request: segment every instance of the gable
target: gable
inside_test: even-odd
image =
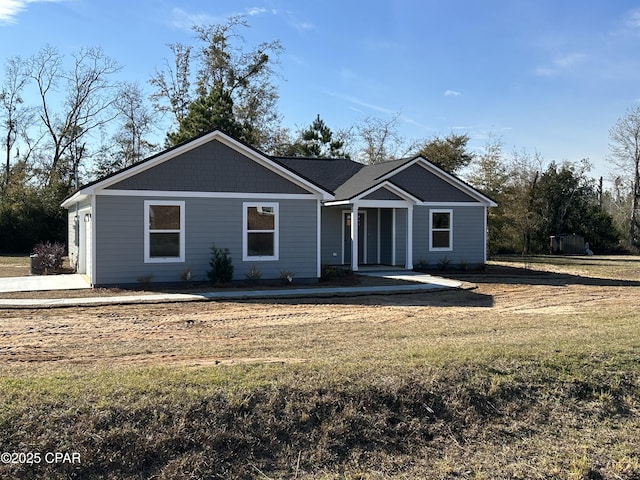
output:
[[[397,173],[390,178],[396,185],[419,198],[424,202],[472,202],[477,204],[478,200],[446,180],[422,167],[419,163],[416,163]]]
[[[213,139],[154,166],[108,186],[106,189],[131,190],[175,191],[263,193],[304,194],[309,191],[218,140]]]
[[[406,200],[384,187],[378,189],[361,198],[364,200],[399,200],[401,201]]]

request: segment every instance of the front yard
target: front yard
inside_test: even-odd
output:
[[[5,451],[59,451],[81,454],[82,464],[7,464],[0,466],[0,474],[12,478],[336,478],[640,479],[640,326],[638,320],[640,260],[634,257],[540,258],[500,258],[484,274],[456,274],[478,288],[405,295],[98,307],[43,310],[0,310],[0,441]]]

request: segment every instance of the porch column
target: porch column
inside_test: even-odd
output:
[[[408,271],[413,269],[412,257],[413,243],[412,235],[413,237],[413,205],[407,206],[407,240],[406,263],[405,267]]]
[[[358,254],[359,256],[358,247],[358,208],[357,204],[353,204],[351,211],[351,264],[351,268],[354,272],[358,271]]]

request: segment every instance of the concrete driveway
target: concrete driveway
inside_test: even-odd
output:
[[[87,289],[91,287],[83,275],[75,274],[62,274],[60,275],[46,275],[0,278],[0,293],[31,291],[64,290]]]

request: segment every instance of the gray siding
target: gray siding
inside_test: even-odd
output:
[[[419,165],[414,165],[396,174],[392,178],[393,183],[426,202],[478,202],[476,200],[452,185],[431,173]]]
[[[448,258],[454,265],[463,262],[473,266],[484,262],[484,206],[473,205],[475,206],[462,206],[450,207],[453,211],[453,251],[429,251],[429,215],[430,207],[422,206],[414,207],[413,254],[413,262],[415,266],[421,259],[427,261],[430,266],[437,266],[440,259]]]
[[[302,188],[233,149],[216,140],[213,140],[113,185],[107,189],[171,191],[230,192],[280,193],[310,193]]]
[[[341,263],[342,247],[342,207],[323,207],[321,213],[321,245],[322,251],[321,260],[322,264],[331,265],[336,265]]]
[[[378,263],[377,257],[378,245],[378,209],[372,209],[366,209],[367,213],[367,229],[366,233],[367,241],[367,251],[366,264],[374,264]]]
[[[381,226],[380,239],[380,245],[381,255],[380,260],[381,264],[391,265],[392,261],[392,247],[393,243],[392,236],[392,227],[393,223],[392,214],[392,209],[381,209],[381,217],[380,222]]]
[[[295,278],[313,278],[317,277],[316,246],[316,200],[279,200],[279,261],[242,261],[242,199],[196,198],[162,198],[162,200],[185,200],[185,261],[178,263],[144,263],[144,201],[156,199],[152,197],[97,196],[96,201],[96,212],[94,216],[97,240],[97,285],[134,284],[142,277],[150,275],[152,282],[180,282],[179,274],[189,267],[194,280],[206,280],[206,273],[209,269],[210,249],[213,241],[219,248],[229,248],[234,267],[234,279],[243,280],[250,267],[254,265],[261,271],[263,279],[278,278],[282,270],[294,271]],[[275,202],[272,198],[264,202]]]
[[[376,190],[363,198],[365,200],[404,200],[394,193],[383,187]]]

